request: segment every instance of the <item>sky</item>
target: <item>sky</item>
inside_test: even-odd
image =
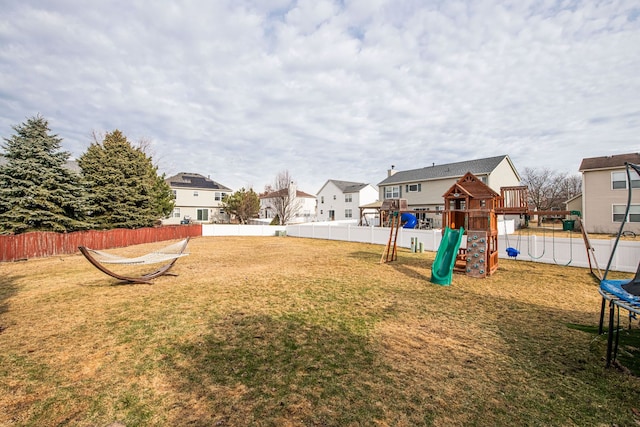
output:
[[[200,173],[236,191],[243,186],[260,192],[286,170],[302,191],[315,195],[329,179],[378,184],[393,164],[397,171],[508,154],[517,170],[548,168],[559,173],[577,174],[582,158],[640,152],[640,3],[636,0],[535,1],[451,0],[201,0],[169,1],[0,0],[0,137],[9,138],[14,132],[13,127],[38,114],[47,119],[52,132],[62,138],[62,148],[78,158],[94,138],[119,128],[133,144],[144,141],[160,172],[169,176],[181,172]]]

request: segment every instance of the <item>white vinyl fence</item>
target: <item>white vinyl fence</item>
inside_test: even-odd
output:
[[[256,225],[219,224],[203,224],[202,229],[202,235],[211,237],[212,236],[273,236],[286,231],[286,226]]]
[[[558,238],[550,234],[544,235],[522,235],[504,234],[504,232],[513,233],[513,220],[500,221],[499,230],[502,234],[498,237],[499,258],[507,258],[506,247],[512,247],[521,251],[517,259],[536,262],[589,268],[589,263],[586,246],[581,234],[577,232],[570,238]],[[336,223],[309,223],[286,226],[286,235],[297,237],[347,241],[386,245],[389,239],[390,228],[370,227]],[[640,257],[640,242],[620,240],[610,269],[616,271],[633,272],[637,270]],[[417,239],[425,251],[437,251],[442,235],[441,230],[421,230],[400,228],[397,238],[397,246],[410,249],[412,238]],[[601,270],[605,270],[615,239],[590,239],[591,245],[594,249],[596,260]],[[597,266],[593,264],[594,271]]]
[[[353,224],[334,222],[318,222],[284,226],[257,225],[206,224],[202,228],[202,236],[266,236],[285,235],[296,237],[346,241],[386,245],[389,239],[390,228],[359,226]],[[501,234],[498,239],[499,258],[507,258],[506,247],[512,247],[521,251],[517,259],[536,262],[589,268],[589,264],[586,247],[580,232],[575,233],[573,238],[556,238],[550,232],[545,235],[513,235],[514,226],[512,220],[500,222],[498,229]],[[398,232],[397,245],[406,248],[411,248],[412,238],[417,239],[418,244],[422,244],[422,250],[436,252],[439,246],[442,235],[441,229],[428,230],[408,229],[401,228]],[[636,272],[640,258],[640,242],[620,240],[610,270],[626,272]],[[589,239],[594,250],[597,263],[602,271],[605,269],[616,239]]]

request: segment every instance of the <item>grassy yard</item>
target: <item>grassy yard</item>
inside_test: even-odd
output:
[[[117,285],[78,255],[0,264],[0,426],[246,426],[587,426],[636,425],[640,420],[640,380],[618,369],[605,369],[605,337],[596,334],[600,303],[596,283],[586,269],[501,260],[498,272],[486,280],[454,275],[452,287],[435,286],[429,282],[434,253],[415,254],[400,248],[398,262],[380,265],[382,246],[286,237],[193,238],[189,246],[191,255],[178,261],[174,270],[179,276],[158,278],[153,285]],[[166,244],[141,245],[112,252],[128,255],[141,254]]]

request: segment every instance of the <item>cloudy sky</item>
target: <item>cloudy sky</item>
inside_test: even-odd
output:
[[[0,137],[10,137],[14,126],[39,113],[47,119],[53,132],[63,138],[63,148],[77,157],[87,149],[93,131],[99,134],[119,128],[131,141],[150,140],[152,156],[163,173],[197,172],[234,189],[244,186],[260,191],[286,169],[305,192],[316,193],[329,178],[378,184],[392,163],[399,170],[505,154],[509,154],[518,170],[542,167],[577,175],[581,158],[640,151],[640,3],[636,0],[535,1],[453,0],[313,0],[73,1],[0,0]]]

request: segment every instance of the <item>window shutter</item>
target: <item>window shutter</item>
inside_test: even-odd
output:
[[[409,186],[407,183],[405,186],[405,191],[408,192],[409,192]]]
[[[418,191],[421,192],[421,183],[418,183]]]

